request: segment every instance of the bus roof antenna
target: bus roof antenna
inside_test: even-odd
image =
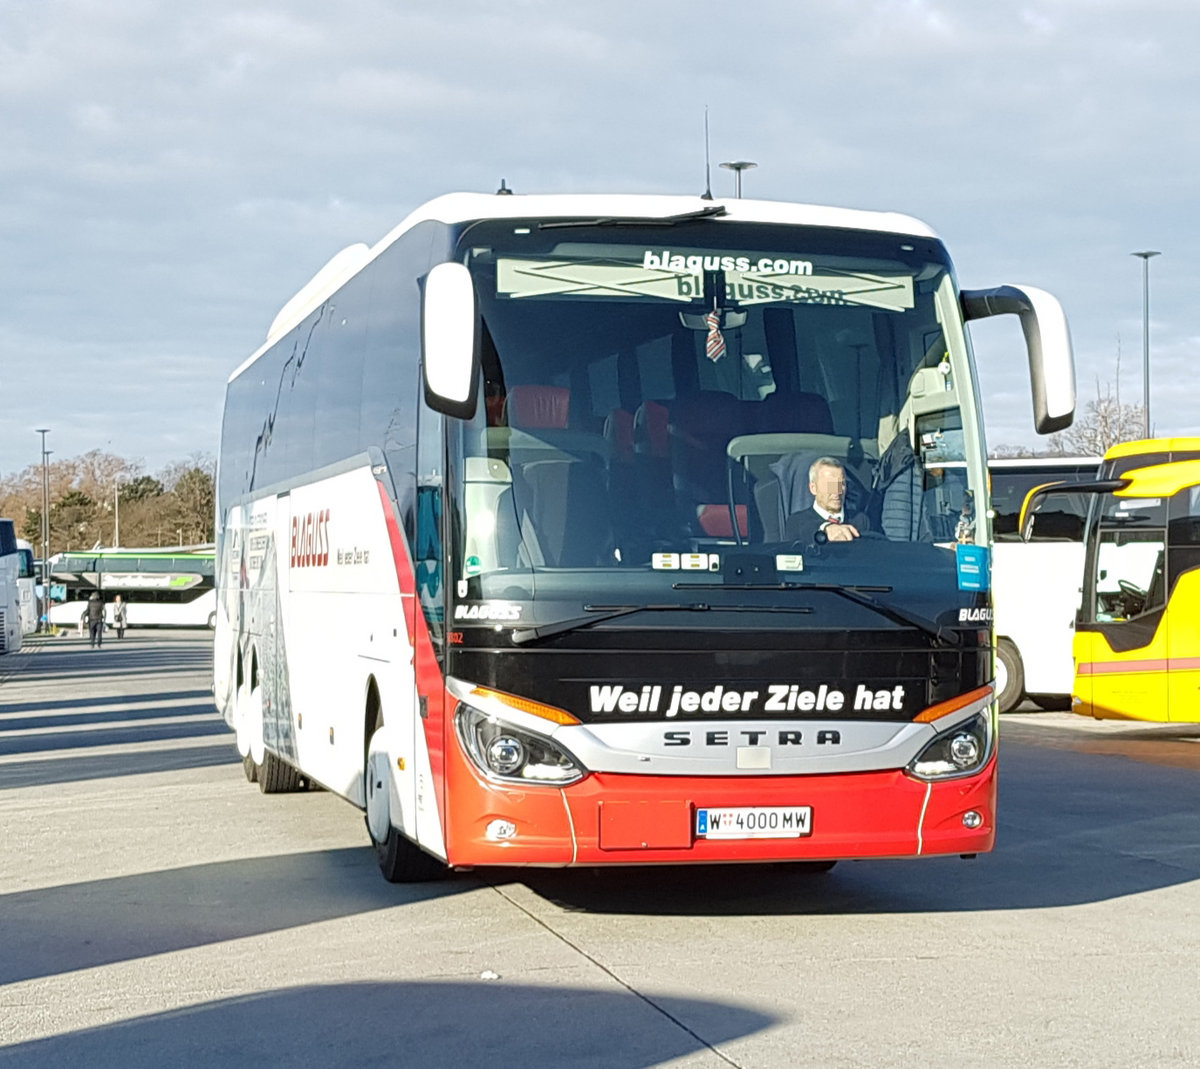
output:
[[[506,186],[506,180],[502,177],[500,185],[496,192],[497,195],[512,195],[513,191]]]
[[[707,105],[705,107],[705,154],[706,186],[705,191],[702,195],[700,199],[713,200],[711,188],[711,159],[709,143],[709,109]]]

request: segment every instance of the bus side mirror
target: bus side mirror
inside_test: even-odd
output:
[[[1031,381],[1035,428],[1038,434],[1054,433],[1071,425],[1075,408],[1075,377],[1072,346],[1068,324],[1060,303],[1050,293],[1027,286],[1003,286],[990,289],[963,291],[960,298],[965,321],[1005,314],[1019,315],[1026,342]]]
[[[433,267],[426,277],[423,292],[421,329],[425,400],[431,408],[448,415],[469,420],[475,413],[478,377],[479,319],[473,282],[467,267],[458,263],[442,263]]]
[[[1033,488],[1025,497],[1020,511],[1018,529],[1022,541],[1028,542],[1033,534],[1035,515],[1038,507],[1047,496],[1057,493],[1073,493],[1097,495],[1114,492],[1128,487],[1130,479],[1123,477],[1110,479],[1098,479],[1079,482],[1060,481]]]

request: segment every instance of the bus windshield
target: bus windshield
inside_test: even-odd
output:
[[[929,614],[966,602],[956,543],[987,544],[986,522],[976,524],[974,502],[984,500],[984,475],[971,364],[949,261],[938,241],[905,235],[718,221],[671,228],[585,224],[547,227],[506,220],[475,224],[460,241],[463,257],[473,274],[482,316],[482,380],[477,413],[451,436],[452,594],[460,600],[525,603],[508,618],[545,623],[612,606],[694,604],[753,607],[755,590],[817,584],[866,587]],[[823,612],[812,619],[789,615],[785,627],[830,626]],[[850,542],[830,537],[831,523],[855,528]],[[843,487],[831,499],[820,478]]]

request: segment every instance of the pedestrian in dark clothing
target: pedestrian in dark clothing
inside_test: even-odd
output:
[[[87,606],[87,619],[89,628],[90,644],[92,648],[101,648],[105,616],[105,608],[100,592],[95,590],[90,597]]]

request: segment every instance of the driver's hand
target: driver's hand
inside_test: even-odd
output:
[[[860,533],[854,525],[843,523],[841,524],[829,524],[823,528],[829,541],[851,541],[860,537]]]

